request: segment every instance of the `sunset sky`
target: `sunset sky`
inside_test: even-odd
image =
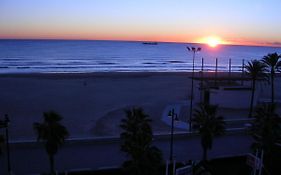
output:
[[[198,1],[184,0],[0,0],[0,38],[4,39],[9,38],[18,39],[77,39],[120,40],[138,40],[178,42],[207,42],[207,37],[218,37],[221,43],[229,44],[270,45],[281,46],[281,0],[202,0]]]

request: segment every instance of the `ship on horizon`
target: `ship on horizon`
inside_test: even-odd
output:
[[[149,45],[158,45],[158,42],[142,42],[142,44]]]

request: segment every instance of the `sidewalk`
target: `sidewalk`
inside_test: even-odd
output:
[[[66,142],[64,146],[60,149],[55,157],[55,166],[58,171],[65,171],[73,169],[100,169],[106,167],[119,167],[126,159],[126,155],[120,151],[120,142],[118,138],[109,138],[101,142],[100,140],[96,141],[93,139],[85,140],[81,142],[78,140],[74,142]],[[22,144],[11,144],[11,163],[12,169],[15,174],[27,174],[48,172],[49,168],[49,161],[43,144],[34,142],[36,143]],[[243,133],[232,133],[214,139],[213,149],[209,153],[209,158],[213,158],[247,154],[250,150],[250,146],[252,142],[251,137],[246,135]],[[202,151],[200,137],[195,135],[175,134],[174,141],[174,156],[177,161],[200,160],[202,156]],[[170,137],[168,136],[155,137],[153,144],[157,146],[163,153],[164,161],[169,158]],[[0,174],[5,175],[6,171],[6,155],[0,155]]]

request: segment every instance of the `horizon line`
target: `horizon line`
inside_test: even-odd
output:
[[[107,41],[126,42],[150,42],[167,43],[192,44],[208,45],[207,43],[193,42],[175,41],[166,41],[148,40],[131,40],[113,39],[80,39],[76,38],[72,39],[64,38],[0,38],[0,40],[44,40],[63,41]],[[220,47],[220,45],[225,46],[240,46],[259,47],[270,47],[281,48],[281,45],[267,44],[238,44],[232,43],[226,44],[228,43],[221,43],[223,44],[218,44]]]

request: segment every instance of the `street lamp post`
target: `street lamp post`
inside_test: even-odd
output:
[[[7,157],[7,164],[8,174],[11,174],[11,170],[10,155],[9,140],[9,132],[8,127],[10,122],[9,118],[7,114],[5,114],[5,118],[4,120],[0,120],[0,128],[5,128],[6,141]]]
[[[170,135],[171,133],[170,138],[170,152],[169,159],[171,167],[170,165],[171,168],[172,166],[172,175],[174,175],[174,170],[175,172],[173,165],[173,151],[174,137],[173,139],[174,135],[174,121],[178,121],[178,118],[177,113],[176,115],[173,108],[171,111],[170,110],[168,116],[171,117],[171,131]]]
[[[190,107],[189,123],[189,131],[191,132],[192,123],[191,119],[192,119],[193,101],[193,87],[194,81],[193,83],[194,75],[194,68],[195,56],[196,52],[202,51],[201,50],[201,49],[199,46],[198,48],[192,47],[187,47],[187,50],[193,53],[192,70],[192,77],[191,88],[191,92]]]

